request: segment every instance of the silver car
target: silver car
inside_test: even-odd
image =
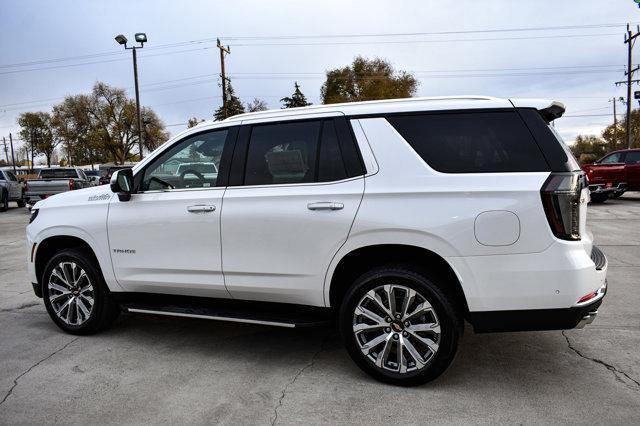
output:
[[[18,180],[13,172],[8,170],[0,170],[0,212],[7,211],[10,201],[16,201],[19,207],[24,207],[25,203],[23,185]]]

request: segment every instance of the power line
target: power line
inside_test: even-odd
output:
[[[384,33],[370,34],[352,34],[330,35],[323,34],[317,35],[291,35],[269,36],[237,36],[221,37],[225,40],[288,39],[311,39],[334,38],[386,37],[405,36],[419,36],[442,35],[465,34],[490,33],[513,32],[547,31],[558,30],[571,30],[584,29],[607,28],[623,27],[628,23],[607,23],[603,24],[592,24],[565,26],[527,27],[495,29],[465,30],[456,30],[433,32]]]
[[[431,70],[416,70],[410,72],[418,74],[439,73],[463,73],[458,76],[455,75],[443,76],[448,78],[469,76],[465,73],[478,72],[522,71],[533,70],[549,71],[556,70],[567,70],[566,73],[572,72],[568,70],[579,69],[585,72],[619,72],[622,68],[616,65],[576,65],[574,66],[540,67],[518,68],[502,68]],[[142,92],[163,90],[217,81],[208,74],[198,75],[147,83],[140,86],[147,89]],[[239,72],[232,75],[236,78],[248,78],[244,76],[268,76],[287,78],[303,78],[306,76],[325,76],[325,73],[313,72]],[[31,104],[40,104],[45,102],[61,100],[65,97],[60,97],[48,98],[0,105],[0,109],[10,110],[14,110],[19,108],[13,108],[5,109],[5,107],[13,107]],[[537,75],[537,73],[512,73],[517,76],[532,74]],[[422,78],[440,77],[440,76],[422,76]],[[611,70],[601,70],[597,68],[611,68]],[[505,73],[494,76],[509,76]],[[169,83],[176,83],[168,86],[161,86]],[[205,80],[197,81],[190,81],[202,78]],[[573,97],[582,99],[587,97]],[[600,97],[592,97],[595,99],[600,99]],[[591,70],[587,68],[595,68],[597,69]],[[131,87],[127,87],[124,89],[131,89]],[[560,75],[566,72],[559,72]],[[186,82],[183,84],[178,84],[181,82]],[[490,76],[484,74],[481,76]]]
[[[577,34],[559,35],[537,36],[511,37],[483,38],[450,39],[432,40],[403,40],[399,41],[395,40],[351,41],[342,42],[340,41],[322,42],[285,43],[275,43],[271,42],[263,43],[234,43],[233,47],[271,46],[315,46],[338,45],[356,45],[373,44],[378,45],[383,44],[434,43],[476,42],[493,41],[523,40],[544,39],[572,38],[610,36],[618,36],[618,33],[602,33],[598,34]]]
[[[406,37],[444,35],[514,32],[546,31],[563,30],[593,29],[604,28],[613,28],[626,25],[622,23],[606,23],[602,24],[590,24],[584,25],[562,26],[531,27],[517,28],[493,29],[468,30],[428,32],[388,33],[366,34],[348,34],[330,35],[326,34],[314,35],[248,36],[231,36],[221,38],[224,40],[272,40],[305,39],[372,38]],[[16,63],[4,64],[0,64],[0,69],[5,68],[20,67],[50,63],[89,59],[100,57],[117,55],[122,56],[124,52],[113,50],[80,55],[36,60]],[[149,50],[154,50],[172,48],[186,46],[196,44],[210,43],[216,42],[216,37],[190,40],[146,47]]]

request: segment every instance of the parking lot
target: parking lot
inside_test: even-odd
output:
[[[475,335],[467,328],[458,356],[449,371],[436,381],[418,388],[398,388],[376,382],[360,371],[347,356],[336,333],[330,329],[294,330],[187,319],[122,315],[114,328],[96,336],[78,337],[64,334],[51,322],[40,299],[35,297],[26,276],[24,230],[29,218],[24,209],[14,208],[0,215],[0,423],[219,423],[232,424],[411,423],[578,423],[640,423],[640,193],[628,193],[620,199],[589,207],[589,225],[609,261],[609,292],[594,323],[582,330]]]

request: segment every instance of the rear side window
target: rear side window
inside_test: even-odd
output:
[[[640,163],[640,151],[631,151],[627,153],[626,158],[625,160],[626,164],[635,164]]]
[[[422,158],[425,162],[437,171],[449,173],[531,172],[540,171],[549,171],[549,167],[533,137],[516,112],[498,112],[450,113],[394,116],[386,117],[391,124]]]
[[[252,128],[250,136],[245,169],[244,185],[262,185],[322,182],[341,180],[347,178],[347,173],[335,125],[333,120],[315,120],[273,124],[257,125]]]

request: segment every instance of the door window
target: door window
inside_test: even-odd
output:
[[[187,138],[171,148],[157,158],[145,169],[141,184],[141,191],[202,188],[215,187],[218,182],[218,175],[222,154],[227,136],[228,130],[224,129],[197,134]]]
[[[636,164],[640,163],[640,151],[631,151],[627,153],[626,158],[625,160],[626,164]]]
[[[607,156],[600,161],[600,164],[607,164],[620,163],[622,162],[623,154],[625,153],[619,152],[618,153],[614,153],[608,156]]]
[[[14,172],[6,171],[6,175],[9,181],[17,181],[17,177],[12,173]]]
[[[323,182],[345,179],[347,174],[334,122],[333,120],[317,120],[261,125],[253,126],[250,136],[245,169],[244,185],[260,185]]]

